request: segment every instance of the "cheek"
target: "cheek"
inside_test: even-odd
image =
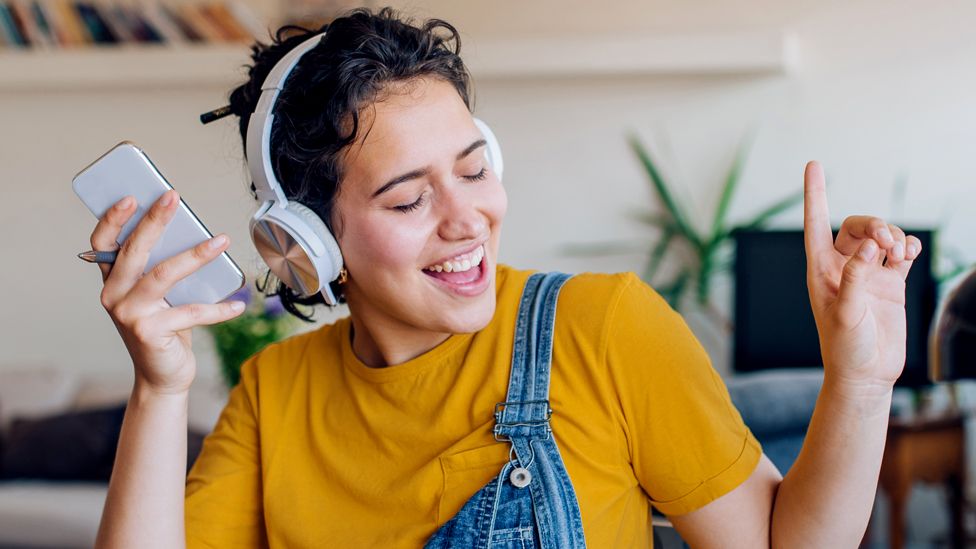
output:
[[[487,206],[486,211],[488,212],[493,224],[500,224],[504,218],[507,211],[508,200],[507,199],[507,194],[501,182],[497,182],[491,189],[489,195],[486,199]]]
[[[423,232],[414,230],[385,216],[372,219],[363,219],[361,223],[346,226],[340,245],[345,260],[351,270],[381,272],[375,269],[369,269],[370,266],[383,265],[390,267],[404,266],[412,269],[416,267],[416,260],[424,246]]]

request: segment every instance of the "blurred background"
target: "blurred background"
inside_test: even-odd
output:
[[[9,431],[17,408],[32,419],[111,404],[131,386],[131,362],[99,300],[99,270],[73,257],[87,248],[95,220],[70,189],[72,175],[118,142],[127,139],[142,147],[211,231],[231,235],[230,253],[250,276],[261,270],[246,232],[252,208],[236,119],[201,126],[197,115],[226,104],[228,91],[241,80],[248,50],[243,40],[287,21],[322,21],[353,7],[392,5],[420,19],[437,16],[457,26],[475,86],[475,114],[489,123],[503,146],[509,209],[502,237],[501,261],[518,267],[573,272],[635,270],[673,301],[706,347],[716,369],[731,382],[737,406],[749,408],[734,380],[744,368],[736,366],[733,234],[726,229],[751,225],[762,212],[771,214],[753,228],[793,231],[801,227],[802,210],[792,198],[801,190],[804,163],[817,158],[826,168],[832,220],[837,227],[848,214],[873,214],[905,227],[932,231],[919,296],[932,308],[976,259],[976,178],[971,167],[976,140],[975,3],[963,1],[863,0],[612,0],[358,2],[299,0],[251,0],[227,4],[154,3],[125,0],[118,17],[108,2],[104,33],[73,30],[60,2],[2,2],[23,24],[12,29],[0,23],[0,169],[7,200],[0,226],[9,236],[3,245],[5,305],[0,310],[0,426]],[[891,507],[882,493],[866,545],[932,547],[969,543],[952,525],[974,531],[964,493],[952,499],[953,485],[964,492],[965,468],[946,462],[955,449],[936,453],[936,485],[918,485],[904,499],[904,540],[893,540]],[[213,339],[203,331],[196,335],[201,396],[190,405],[200,433],[212,426],[225,391]],[[895,399],[899,418],[964,409],[971,398],[966,386],[912,386]],[[35,524],[43,524],[52,492],[38,495],[20,483],[5,497],[0,483],[0,524],[32,525],[23,502],[35,502]],[[83,547],[101,509],[87,495],[53,487],[64,507],[76,501],[63,531]],[[72,546],[43,533],[5,540],[12,546]],[[773,274],[783,257],[769,247],[751,272]],[[126,29],[124,13],[142,14],[159,37]],[[33,5],[65,29],[59,36],[31,23]],[[950,432],[946,448],[967,447],[972,439]],[[932,311],[921,307],[917,324],[927,333]],[[345,313],[321,309],[315,317],[325,323]],[[49,372],[43,380],[23,380],[30,371]],[[686,220],[685,232],[674,237],[676,217]],[[710,246],[707,258],[689,235]],[[678,204],[679,211],[666,207],[662,192]]]

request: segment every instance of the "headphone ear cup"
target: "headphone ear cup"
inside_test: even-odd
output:
[[[287,206],[286,209],[305,221],[308,226],[313,232],[315,237],[319,239],[325,248],[325,258],[332,271],[331,276],[323,279],[324,285],[336,280],[343,265],[343,261],[340,249],[335,238],[322,219],[313,211],[304,205],[294,201],[290,201]]]
[[[474,122],[482,134],[486,142],[486,148],[485,152],[488,163],[499,179],[502,179],[504,168],[504,163],[499,143],[490,127],[483,121],[477,118],[473,118]]]
[[[269,268],[283,283],[300,296],[307,297],[321,292],[328,304],[335,305],[337,301],[329,284],[337,278],[342,265],[342,259],[337,242],[321,218],[310,209],[296,202],[290,202],[285,208],[273,207],[258,210],[264,212],[252,218],[250,225],[251,237],[259,253]]]

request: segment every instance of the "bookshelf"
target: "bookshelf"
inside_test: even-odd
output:
[[[572,36],[507,38],[487,38],[468,42],[469,48],[464,52],[465,62],[476,78],[489,79],[566,78],[579,77],[588,78],[621,76],[674,75],[785,75],[796,71],[799,61],[799,50],[795,34],[784,29],[762,29],[749,31],[727,32],[652,34],[576,37]]]
[[[107,0],[95,3],[90,0],[0,0],[0,92],[120,90],[197,88],[215,86],[226,87],[241,80],[253,37],[266,35],[267,29],[253,7],[265,7],[266,0],[259,6],[249,6],[257,0],[169,0],[164,4],[154,0]]]

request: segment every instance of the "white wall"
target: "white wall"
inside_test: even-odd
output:
[[[652,143],[704,225],[738,140],[752,128],[758,133],[731,216],[742,219],[770,200],[800,187],[804,162],[816,158],[827,167],[834,221],[857,212],[893,217],[893,221],[920,226],[945,222],[944,241],[975,261],[976,189],[969,164],[976,141],[976,70],[976,39],[967,24],[976,19],[976,3],[960,1],[765,2],[641,2],[597,3],[573,1],[462,3],[443,0],[426,2],[420,11],[456,22],[469,43],[500,36],[551,35],[604,35],[616,32],[675,32],[738,28],[789,28],[796,31],[802,57],[798,72],[784,77],[694,76],[477,80],[477,113],[493,125],[505,152],[510,207],[502,245],[502,260],[520,266],[547,269],[610,271],[640,268],[643,258],[637,255],[598,260],[569,257],[560,251],[566,243],[652,236],[645,228],[624,216],[637,205],[652,204],[650,191],[623,140],[625,130],[634,129]],[[254,261],[244,230],[251,202],[245,193],[236,132],[229,121],[201,127],[195,115],[222,104],[223,90],[217,88],[153,92],[57,92],[0,94],[0,161],[8,212],[0,221],[3,233],[5,307],[0,310],[1,368],[26,362],[48,362],[86,371],[129,373],[128,359],[112,326],[98,303],[98,270],[72,257],[87,247],[94,220],[69,189],[72,174],[123,137],[143,146],[213,231],[227,231],[234,241],[230,252],[245,267]],[[892,183],[903,174],[909,182],[905,212],[891,212]],[[204,335],[200,335],[204,376],[214,372]],[[718,368],[724,369],[725,346],[711,343]],[[783,216],[781,225],[800,225],[800,209]]]

